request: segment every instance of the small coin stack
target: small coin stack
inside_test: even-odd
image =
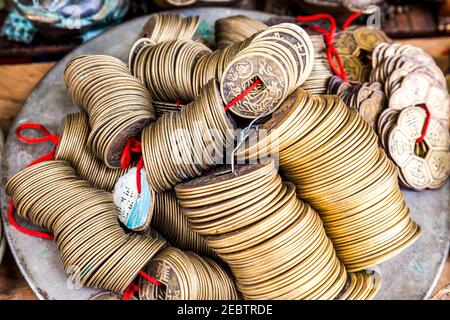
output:
[[[211,259],[202,257],[192,252],[184,252],[174,247],[170,247],[163,250],[154,258],[148,264],[145,271],[163,286],[158,286],[142,278],[140,279],[139,288],[139,296],[141,300],[238,300],[240,296],[236,288],[232,277],[219,265]]]
[[[192,230],[186,217],[182,213],[181,208],[173,191],[169,191],[155,194],[155,204],[151,224],[152,227],[159,231],[170,244],[184,251],[191,251],[203,256],[218,259],[217,255],[207,246],[203,238]]]
[[[378,124],[380,135],[380,139],[383,146],[391,158],[397,165],[399,169],[399,180],[402,186],[411,189],[418,191],[426,189],[436,189],[441,187],[446,183],[450,170],[450,154],[448,150],[450,140],[447,128],[439,121],[433,118],[430,119],[423,141],[417,142],[417,139],[422,136],[423,126],[427,116],[426,111],[421,107],[417,106],[415,107],[408,107],[400,111],[390,108],[385,110],[380,117]]]
[[[149,92],[141,82],[130,74],[126,65],[120,60],[110,56],[102,55],[82,55],[73,59],[67,64],[64,75],[66,84],[74,102],[89,114],[89,125],[91,129],[88,139],[89,148],[110,168],[120,168],[120,158],[123,150],[129,138],[139,134],[143,128],[156,118]]]
[[[384,32],[378,29],[365,27],[352,27],[340,32],[337,36],[334,44],[337,52],[342,60],[348,79],[353,81],[362,82],[368,82],[371,70],[371,55],[376,45],[381,42],[390,42],[390,40]]]
[[[76,176],[75,172],[66,161],[57,160],[42,162],[21,171],[10,179],[6,185],[7,193],[12,197],[19,216],[29,219],[36,225],[52,231],[61,254],[61,260],[67,273],[75,277],[74,281],[85,287],[98,287],[117,292],[123,292],[138,273],[157,252],[166,246],[166,241],[161,238],[146,235],[142,236],[135,234],[125,234],[117,219],[117,211],[110,193],[92,188],[87,181],[81,180]]]
[[[112,169],[108,167],[99,159],[94,155],[87,145],[88,137],[90,131],[88,121],[88,117],[85,111],[73,114],[69,114],[64,117],[60,129],[60,136],[58,146],[55,155],[55,160],[66,160],[71,164],[80,178],[84,180],[89,181],[92,187],[108,191],[112,191],[117,180],[126,173],[126,170],[118,169]]]
[[[262,22],[258,20],[253,19],[243,15],[236,15],[216,20],[215,25],[215,40],[217,49],[222,49],[234,44],[238,42],[241,42],[258,32],[264,30],[268,28],[268,26]]]
[[[140,38],[149,38],[154,44],[172,40],[183,39],[189,40],[193,38],[197,30],[200,20],[198,16],[192,16],[184,18],[179,15],[165,14],[154,14],[146,23],[142,29],[140,34]]]
[[[359,113],[371,126],[376,131],[378,117],[382,111],[386,108],[387,102],[384,92],[383,86],[379,82],[367,83],[369,82],[359,83],[354,82],[348,83],[344,82],[340,77],[333,76],[328,83],[328,93],[338,95],[348,107],[355,108]]]
[[[221,100],[216,81],[211,80],[202,90],[199,96],[191,103],[179,112],[165,114],[142,131],[142,153],[150,187],[156,192],[161,192],[172,189],[176,184],[187,179],[199,176],[205,171],[211,168],[218,163],[222,163],[224,148],[234,143],[234,124],[224,111],[224,106]]]
[[[315,53],[313,67],[311,73],[305,82],[300,86],[304,89],[312,94],[325,94],[327,91],[327,87],[329,79],[334,75],[329,65],[328,61],[326,57],[326,47],[323,35],[313,33],[309,31],[310,36],[313,44]]]
[[[371,300],[376,294],[379,291],[381,283],[381,277],[377,272],[373,271],[360,271],[362,272],[349,273],[346,285],[342,291],[334,300]]]
[[[397,110],[401,110],[408,107],[422,104],[426,104],[433,118],[437,119],[442,122],[445,127],[449,128],[450,100],[446,85],[446,81],[445,77],[430,55],[429,55],[420,48],[410,45],[403,45],[395,43],[379,43],[373,52],[372,61],[373,69],[371,75],[371,82],[379,82],[383,84],[385,93],[389,100],[388,107]]]
[[[274,111],[293,90],[303,84],[312,72],[314,57],[314,47],[310,37],[301,27],[290,23],[283,23],[271,27],[253,36],[248,45],[238,53],[225,69],[220,83],[222,97],[226,105],[237,97],[256,80],[261,80],[260,84],[247,95],[237,102],[230,111],[239,116],[245,118],[253,119],[263,114],[268,114]]]
[[[258,164],[238,166],[234,173],[227,167],[215,171],[210,174],[176,186],[175,190],[184,214],[188,217],[193,230],[204,236],[206,242],[230,267],[236,279],[236,286],[245,299],[333,299],[344,287],[347,276],[344,266],[338,260],[331,241],[327,238],[318,214],[308,205],[297,199],[294,184],[284,183],[276,170],[273,160],[265,160]]]

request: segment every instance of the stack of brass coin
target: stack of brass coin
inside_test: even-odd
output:
[[[376,45],[381,42],[389,42],[391,41],[383,31],[379,29],[366,27],[352,27],[340,32],[337,36],[334,44],[337,52],[342,60],[348,79],[353,81],[362,82],[368,82],[371,70],[371,64],[370,59]]]
[[[229,265],[236,280],[237,287],[245,299],[332,299],[342,290],[347,277],[345,268],[338,260],[331,241],[327,237],[318,214],[308,205],[297,199],[294,184],[284,183],[278,173],[273,160],[265,160],[258,164],[237,166],[234,173],[227,167],[214,171],[210,174],[176,186],[175,190],[184,214],[188,217],[193,230],[205,237],[206,243]]]
[[[174,247],[170,247],[163,250],[154,258],[148,264],[145,271],[163,286],[158,286],[142,278],[140,279],[139,288],[139,296],[141,300],[238,300],[240,296],[236,288],[232,277],[219,265],[211,259],[202,257],[192,252],[184,252]]]
[[[200,20],[198,16],[182,17],[180,15],[164,14],[153,14],[146,23],[140,33],[140,38],[148,38],[155,43],[159,43],[172,40],[183,39],[189,40],[193,37],[197,30]]]
[[[390,108],[385,110],[381,115],[378,124],[380,135],[380,139],[383,146],[391,158],[399,168],[399,180],[402,186],[418,191],[428,188],[433,189],[440,188],[446,183],[450,170],[450,154],[448,150],[450,141],[448,129],[441,122],[433,118],[430,119],[423,141],[417,142],[417,139],[422,136],[423,126],[426,120],[426,111],[422,108],[418,106],[406,108],[400,111]]]
[[[75,281],[83,286],[98,287],[117,292],[123,292],[138,273],[157,252],[167,244],[165,240],[151,236],[141,236],[134,234],[125,234],[118,221],[116,209],[111,194],[102,190],[92,188],[87,181],[81,180],[76,176],[75,172],[66,161],[55,160],[43,162],[27,168],[18,173],[7,182],[6,187],[7,192],[12,198],[19,216],[29,219],[35,224],[46,229],[53,231],[57,245],[61,253],[61,260],[67,272],[77,277]]]
[[[385,43],[380,43],[373,52],[372,62],[373,70],[371,74],[371,82],[377,81],[384,85],[385,94],[389,99],[388,107],[397,110],[401,110],[408,107],[422,104],[426,104],[433,118],[437,119],[442,122],[445,127],[449,128],[450,101],[449,94],[447,90],[445,77],[430,55],[429,55],[420,48],[409,45],[405,45]]]
[[[172,189],[176,184],[187,179],[197,177],[218,163],[222,163],[224,148],[234,143],[234,124],[224,111],[224,106],[221,100],[216,81],[211,80],[203,89],[197,98],[179,112],[165,114],[142,131],[142,153],[149,183],[152,190],[160,192]]]
[[[219,49],[225,48],[235,43],[243,41],[258,32],[266,29],[269,27],[264,23],[262,22],[243,15],[236,15],[216,20],[215,25],[215,36],[216,48]]]
[[[151,224],[152,227],[159,231],[170,244],[184,251],[191,251],[203,256],[214,258],[218,257],[206,244],[203,238],[192,230],[186,217],[182,213],[181,208],[173,191],[168,191],[166,192],[155,194],[155,204]]]
[[[340,259],[345,265],[349,272],[359,271],[386,260],[403,250],[419,236],[420,228],[411,219],[398,184],[396,168],[377,144],[378,137],[367,122],[354,109],[346,107],[342,100],[336,96],[313,96],[299,88],[283,103],[278,112],[274,113],[270,119],[251,134],[249,138],[249,145],[236,152],[238,157],[247,158],[263,157],[271,153],[278,152],[281,171],[285,177],[296,185],[299,198],[310,204],[321,216],[328,235],[333,242]],[[268,133],[260,140],[259,131]]]
[[[60,136],[58,146],[55,155],[55,160],[66,160],[72,165],[78,175],[81,179],[89,181],[94,188],[102,189],[108,191],[112,191],[116,182],[127,171],[120,169],[112,169],[108,167],[94,155],[87,145],[88,136],[90,131],[88,121],[88,116],[83,112],[77,112],[79,113],[69,114],[64,117],[60,129]]]
[[[153,105],[157,116],[158,117],[162,116],[164,113],[181,111],[180,110],[186,105],[180,101],[178,103],[162,102],[157,101],[153,101]]]
[[[114,57],[102,55],[83,55],[73,59],[67,64],[64,75],[67,87],[74,101],[89,114],[89,124],[91,129],[88,139],[88,145],[95,155],[111,168],[120,168],[120,159],[123,149],[129,138],[140,133],[143,128],[156,118],[149,92],[141,82],[130,74],[125,64]]]
[[[253,36],[246,47],[237,54],[224,70],[221,80],[221,92],[223,100],[227,104],[238,96],[256,80],[261,80],[260,84],[238,102],[229,110],[240,117],[253,119],[263,114],[268,114],[274,111],[293,90],[305,82],[311,73],[314,60],[314,47],[310,37],[301,27],[290,23],[283,23],[271,27]]]
[[[323,35],[313,34],[309,33],[313,44],[315,53],[313,67],[311,73],[305,82],[300,86],[312,94],[325,94],[327,91],[327,87],[329,79],[334,75],[329,65],[328,61],[326,57],[326,47]]]
[[[343,81],[340,77],[334,76],[330,80],[328,86],[328,93],[338,95],[348,107],[355,108],[359,113],[371,126],[375,131],[376,129],[377,121],[381,111],[385,109],[387,104],[387,100],[384,93],[383,86],[377,82],[370,83],[366,82],[362,83],[353,82],[347,83]]]
[[[361,271],[363,272],[349,273],[348,276],[347,282],[343,290],[335,300],[369,300],[373,299],[377,292],[379,291],[381,283],[381,277],[377,272],[373,271]]]
[[[155,45],[151,42],[141,38],[137,43],[143,44],[137,47],[135,43],[134,56],[130,58],[129,66],[132,73],[144,83],[149,90],[153,100],[163,102],[174,102],[181,100],[186,103],[190,102],[196,97],[197,90],[194,90],[194,82],[193,73],[201,57],[212,52],[209,48],[202,44],[191,40],[174,40],[165,42]]]

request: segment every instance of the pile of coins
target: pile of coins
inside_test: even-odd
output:
[[[381,284],[381,278],[379,274],[373,271],[361,271],[363,272],[349,273],[346,285],[343,290],[335,300],[371,300],[375,296],[379,289]]]
[[[187,179],[197,177],[223,160],[224,148],[234,143],[234,123],[224,111],[224,106],[221,100],[216,81],[211,80],[202,90],[197,98],[179,112],[165,114],[142,131],[142,153],[150,187],[156,192],[161,192],[172,189],[176,184]]]
[[[450,155],[448,148],[450,140],[448,130],[441,122],[431,117],[425,136],[422,142],[417,143],[417,139],[422,136],[423,126],[427,116],[426,111],[422,108],[417,106],[405,108],[401,111],[389,108],[380,117],[378,124],[381,142],[390,157],[397,165],[399,169],[399,178],[400,184],[404,187],[418,191],[426,189],[436,189],[441,187],[446,183],[450,170]]]
[[[261,115],[269,114],[279,107],[283,100],[305,81],[311,73],[314,60],[314,47],[310,37],[301,27],[290,23],[283,23],[271,27],[253,36],[248,45],[236,55],[226,68],[221,79],[221,92],[225,105],[236,98],[247,88],[257,80],[262,81],[258,86],[234,105],[230,111],[239,116],[245,118],[253,119]]]
[[[158,230],[171,245],[185,251],[191,251],[203,256],[214,258],[218,257],[206,244],[203,238],[192,230],[186,217],[182,213],[181,208],[173,191],[168,191],[166,192],[155,194],[155,204],[151,224],[152,228]]]
[[[388,107],[392,109],[399,110],[412,106],[416,106],[425,103],[433,118],[437,119],[442,122],[445,127],[449,128],[450,101],[449,94],[447,90],[445,77],[431,56],[430,56],[420,48],[410,45],[402,45],[395,43],[379,43],[373,52],[372,61],[373,70],[370,78],[372,82],[380,82],[384,87],[385,93],[389,100]]]
[[[154,14],[146,23],[142,29],[140,34],[140,38],[147,38],[155,44],[167,41],[181,39],[192,39],[196,32],[199,25],[200,20],[198,16],[192,16],[184,18],[179,15],[163,14]]]
[[[64,75],[67,87],[75,103],[87,112],[89,116],[89,125],[91,130],[88,137],[89,148],[110,168],[120,168],[120,158],[125,145],[130,137],[138,135],[145,126],[155,119],[155,113],[151,103],[151,98],[149,92],[141,82],[130,74],[126,65],[121,61],[111,56],[99,55],[83,55],[73,59],[67,64]]]
[[[310,75],[301,86],[302,88],[306,90],[312,94],[323,94],[327,93],[327,87],[329,79],[334,75],[329,65],[326,55],[326,45],[323,36],[315,33],[311,34],[311,30],[309,33],[313,44],[315,53],[314,58],[313,67]]]
[[[42,162],[27,168],[12,177],[6,184],[6,191],[12,198],[19,216],[29,219],[36,225],[52,231],[61,254],[61,259],[66,272],[77,277],[74,281],[82,286],[93,287],[98,287],[117,292],[123,292],[138,273],[156,253],[166,246],[166,240],[150,236],[143,236],[135,234],[125,234],[118,221],[116,209],[110,193],[92,188],[87,181],[80,180],[67,162],[59,160]],[[74,265],[78,270],[73,270]]]
[[[377,121],[381,112],[386,108],[387,102],[384,92],[383,86],[377,82],[370,83],[366,82],[362,83],[357,83],[353,82],[349,83],[344,82],[340,77],[334,76],[329,80],[328,87],[328,93],[338,95],[348,107],[355,108],[359,113],[371,126],[375,131],[377,127]]]
[[[371,69],[371,57],[376,45],[381,42],[390,42],[390,40],[382,30],[374,28],[364,27],[350,27],[344,31],[341,31],[336,37],[334,44],[337,52],[342,60],[348,79],[353,81],[362,82],[368,82],[369,80]]]
[[[170,247],[163,250],[154,258],[148,264],[145,271],[163,286],[158,286],[141,277],[139,285],[139,296],[141,300],[238,300],[240,296],[236,288],[232,277],[219,265],[211,259],[202,257],[192,252],[184,252],[174,247]]]
[[[118,169],[112,169],[108,167],[99,159],[94,155],[87,145],[88,138],[90,130],[86,113],[82,112],[71,114],[64,116],[60,129],[60,136],[58,146],[55,155],[55,160],[66,160],[71,164],[80,178],[84,180],[89,181],[92,187],[108,191],[112,191],[117,180],[126,173],[126,170]]]
[[[265,128],[271,130],[273,136],[278,136],[274,147],[270,142],[272,137],[270,133],[259,140],[257,131],[249,137],[249,146],[237,152],[237,157],[252,158],[256,155],[262,156],[275,148],[279,153],[280,168],[284,176],[296,185],[298,197],[311,205],[321,216],[327,234],[333,242],[338,255],[350,273],[359,271],[386,260],[410,245],[420,235],[420,228],[412,221],[397,182],[397,169],[377,145],[377,136],[370,126],[354,109],[346,107],[342,100],[336,96],[313,96],[299,88],[285,101],[277,112],[265,123],[260,126],[259,131]]]
[[[176,186],[175,190],[184,214],[188,217],[193,230],[205,237],[206,242],[229,266],[236,279],[236,286],[245,299],[333,299],[341,290],[345,284],[347,276],[345,268],[338,260],[331,241],[327,238],[318,214],[308,205],[297,199],[294,184],[284,183],[278,173],[273,160],[265,160],[259,164],[238,166],[233,173],[228,167],[214,171],[210,174]]]
[[[258,32],[266,29],[268,26],[262,22],[258,20],[253,19],[243,15],[236,15],[216,20],[215,25],[215,36],[216,48],[219,49],[225,48],[229,46],[238,42],[241,42]]]

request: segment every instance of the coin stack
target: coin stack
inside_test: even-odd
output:
[[[313,67],[310,75],[301,86],[304,89],[312,94],[325,94],[327,91],[327,87],[329,79],[334,75],[329,65],[326,55],[326,47],[323,35],[313,33],[309,30],[310,37],[312,41],[314,48],[315,53],[314,58]]]
[[[331,241],[327,237],[318,214],[308,205],[297,199],[294,184],[284,183],[278,173],[273,160],[265,160],[258,164],[236,166],[234,173],[227,167],[214,171],[210,174],[176,186],[175,190],[181,206],[194,231],[204,236],[206,243],[229,265],[236,280],[237,287],[245,299],[333,299],[343,288],[347,277],[345,268],[338,260]]]
[[[222,97],[226,105],[239,96],[247,88],[258,79],[261,83],[232,107],[230,111],[240,117],[253,119],[261,115],[272,113],[293,90],[303,84],[312,72],[314,57],[314,47],[310,37],[301,27],[290,23],[284,23],[270,27],[253,36],[248,45],[236,55],[223,72],[220,84]]]
[[[126,65],[118,59],[104,55],[83,55],[73,59],[67,64],[64,75],[67,87],[75,103],[86,111],[89,117],[89,125],[91,129],[88,139],[88,145],[95,155],[111,168],[120,168],[120,158],[123,150],[129,138],[139,134],[143,128],[156,118],[149,92],[141,82],[130,74]]]
[[[153,14],[143,27],[140,34],[140,38],[148,38],[155,44],[167,41],[183,39],[188,40],[192,39],[196,32],[200,21],[199,16],[192,16],[184,18],[179,15],[165,14]]]
[[[420,235],[420,228],[412,221],[398,185],[396,168],[377,144],[378,137],[367,122],[354,109],[346,107],[342,100],[336,96],[312,96],[300,87],[285,101],[277,112],[253,134],[249,138],[249,146],[237,151],[237,156],[250,159],[256,156],[263,157],[275,149],[279,154],[280,167],[284,177],[296,184],[298,197],[312,206],[321,215],[327,234],[333,242],[339,258],[350,272],[360,271],[390,258],[410,245]],[[258,133],[266,129],[270,132],[262,139],[258,139]],[[270,143],[273,137],[278,137],[275,144]]]
[[[179,112],[165,114],[142,131],[142,153],[150,187],[156,192],[161,192],[172,189],[176,184],[187,179],[199,176],[204,172],[223,160],[224,148],[234,143],[234,124],[224,111],[224,106],[221,100],[216,81],[211,80],[203,89],[197,98]]]
[[[219,265],[211,259],[202,257],[192,252],[184,252],[174,247],[170,247],[163,250],[154,258],[150,261],[145,270],[149,275],[162,284],[162,286],[158,286],[142,278],[140,279],[139,288],[139,296],[141,300],[238,300],[240,296],[236,288],[232,277]]]
[[[73,280],[83,286],[96,288],[98,287],[117,292],[123,292],[138,273],[159,250],[166,246],[165,240],[151,236],[142,236],[134,234],[125,234],[117,219],[117,211],[110,193],[97,189],[92,188],[87,181],[81,180],[76,176],[75,172],[66,161],[57,160],[38,163],[21,171],[10,179],[6,185],[6,191],[12,198],[19,216],[29,219],[36,225],[52,231],[55,236],[55,241],[61,253],[61,258],[65,271],[77,278]]]
[[[112,169],[108,167],[99,159],[94,155],[87,145],[88,137],[90,131],[88,121],[88,115],[84,112],[77,112],[79,113],[69,114],[64,117],[60,129],[60,136],[58,146],[55,155],[55,160],[66,160],[71,164],[80,178],[84,180],[89,181],[92,187],[108,191],[112,191],[116,182],[121,176],[125,174],[127,170],[117,169]]]
[[[431,56],[419,48],[411,45],[403,45],[395,43],[379,43],[373,52],[372,59],[372,63],[373,69],[371,75],[371,82],[380,82],[384,87],[385,93],[389,100],[388,107],[392,109],[399,110],[412,106],[416,106],[425,103],[433,118],[438,119],[445,127],[449,128],[450,100],[446,85],[446,80],[444,75]]]
[[[381,277],[377,272],[373,271],[361,271],[363,272],[350,273],[348,276],[347,282],[343,290],[335,300],[371,300],[376,294],[379,290],[381,283]]]
[[[217,259],[217,255],[207,246],[203,238],[192,230],[186,217],[182,213],[181,208],[173,191],[169,191],[155,194],[155,205],[151,223],[152,228],[154,228],[159,231],[170,244],[182,250],[195,252],[199,255]]]
[[[426,111],[421,107],[418,106],[414,107],[408,107],[400,111],[390,108],[385,110],[380,117],[378,124],[380,135],[380,139],[383,146],[391,158],[399,168],[399,179],[400,183],[403,187],[419,191],[426,189],[436,189],[441,187],[446,183],[450,170],[450,154],[448,150],[450,141],[448,129],[437,119],[431,118],[425,135],[423,141],[417,142],[417,139],[422,136],[423,126],[427,116]]]
[[[346,83],[339,77],[333,75],[328,84],[328,93],[338,95],[348,107],[355,108],[363,118],[365,120],[369,123],[375,131],[377,127],[377,121],[382,110],[386,109],[387,101],[384,92],[383,86],[378,82],[368,83],[369,82],[360,83],[354,82]]]
[[[352,27],[340,32],[337,36],[334,44],[337,52],[342,60],[348,79],[353,81],[362,82],[368,82],[371,70],[371,63],[370,61],[372,53],[376,45],[381,42],[389,42],[391,41],[384,32],[379,29],[364,27]]]
[[[268,26],[262,22],[243,15],[236,15],[216,20],[215,25],[215,40],[217,49],[222,49],[227,47],[238,42],[241,42],[258,32],[264,30],[268,28]]]

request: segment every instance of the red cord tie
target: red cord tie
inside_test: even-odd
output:
[[[139,286],[137,285],[133,282],[131,282],[127,288],[125,290],[121,300],[129,300],[135,293],[139,291]],[[162,284],[158,281],[143,271],[139,271],[139,276],[143,277],[146,280],[157,286],[161,286]]]
[[[48,142],[52,142],[54,145],[50,152],[36,159],[26,166],[29,167],[44,161],[53,160],[57,146],[59,142],[59,136],[51,133],[43,126],[39,124],[26,123],[19,126],[16,130],[16,137],[20,140],[28,144],[36,144]],[[22,226],[16,221],[14,214],[15,209],[14,204],[12,199],[10,199],[9,206],[7,214],[9,222],[12,226],[20,232],[31,236],[40,238],[48,240],[53,240],[53,235],[43,232],[32,230]],[[22,135],[22,131],[28,129],[34,129],[39,131],[43,133],[44,137],[34,138],[29,138]]]
[[[261,81],[260,79],[256,79],[252,85],[251,85],[247,88],[241,93],[227,104],[224,108],[225,111],[227,111],[238,102],[244,98],[246,96],[253,90],[261,83]]]
[[[315,14],[308,16],[299,16],[295,19],[299,22],[307,22],[325,19],[330,23],[330,29],[326,30],[317,26],[311,25],[309,29],[319,32],[324,35],[326,46],[327,47],[326,54],[327,60],[332,71],[346,82],[348,82],[348,80],[344,66],[342,61],[339,55],[334,46],[335,35],[336,31],[336,23],[334,17],[328,14]],[[342,31],[346,29],[362,14],[358,12],[353,14],[347,18],[342,27]],[[335,61],[337,62],[337,66],[335,65]]]
[[[121,168],[124,170],[128,168],[131,162],[132,153],[140,154],[140,158],[137,164],[136,169],[137,170],[136,175],[136,182],[137,190],[140,195],[141,191],[141,171],[144,166],[143,164],[142,149],[142,144],[138,139],[134,137],[130,137],[125,146],[121,156]]]
[[[424,141],[429,125],[431,117],[431,114],[426,104],[421,104],[420,107],[421,107],[425,110],[426,114],[426,118],[423,127],[422,132],[420,137],[416,139],[416,143],[420,143]]]

